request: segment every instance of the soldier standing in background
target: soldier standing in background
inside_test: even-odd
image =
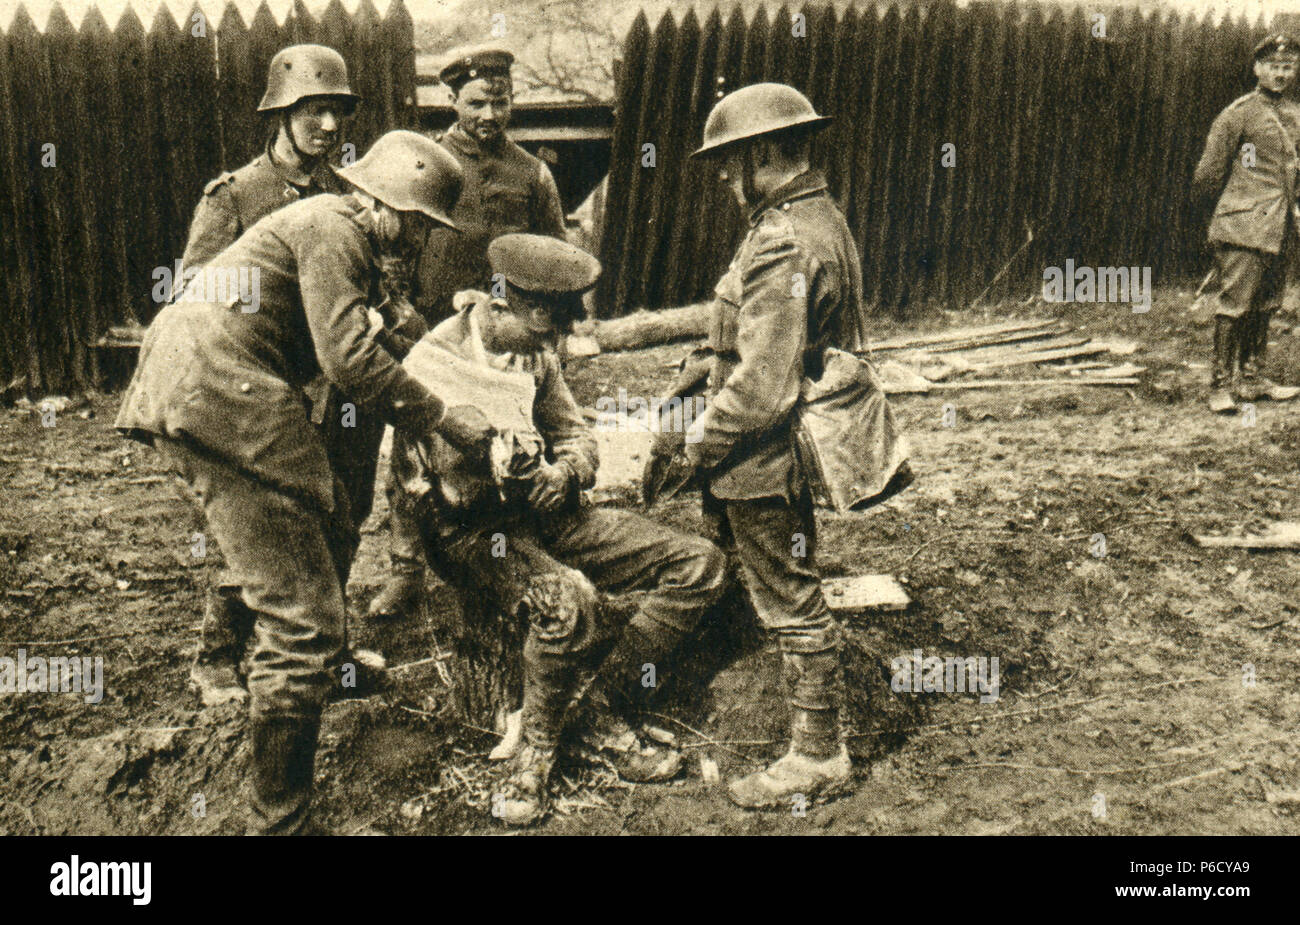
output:
[[[206,264],[261,218],[287,204],[321,192],[339,192],[343,188],[329,162],[339,143],[345,120],[352,115],[360,98],[351,91],[345,60],[336,50],[320,45],[293,45],[278,52],[269,64],[266,90],[257,111],[276,113],[278,123],[263,152],[242,168],[223,174],[207,184],[192,221],[183,260],[184,266],[196,269]]]
[[[444,222],[461,184],[459,167],[445,151],[418,133],[397,131],[384,135],[360,161],[339,173],[354,189],[347,195],[318,195],[273,212],[213,259],[205,273],[256,273],[259,283],[252,311],[238,296],[221,302],[204,301],[202,275],[185,295],[163,309],[150,325],[115,425],[126,435],[156,447],[194,493],[236,579],[242,604],[255,618],[248,680],[253,789],[250,829],[265,834],[297,834],[309,830],[312,778],[321,714],[332,683],[331,672],[346,644],[345,586],[359,537],[348,495],[326,449],[327,432],[312,423],[303,402],[303,387],[320,375],[394,425],[421,437],[436,432],[466,455],[486,454],[492,431],[480,411],[462,406],[450,407],[407,374],[376,337],[374,307],[379,303],[379,255],[407,255],[420,246],[430,222]]]
[[[1201,196],[1220,195],[1207,235],[1214,248],[1217,283],[1210,409],[1218,414],[1235,411],[1237,401],[1288,400],[1300,393],[1300,388],[1278,385],[1259,374],[1267,350],[1270,315],[1277,308],[1297,254],[1297,185],[1300,180],[1300,106],[1283,96],[1294,82],[1300,57],[1300,43],[1286,34],[1271,34],[1255,48],[1254,71],[1259,81],[1256,89],[1228,105],[1213,122],[1201,160],[1196,168],[1192,185]]]
[[[345,187],[329,164],[342,136],[342,129],[360,99],[351,89],[345,59],[333,48],[303,43],[279,50],[270,62],[265,92],[257,111],[275,114],[276,126],[263,151],[248,164],[209,182],[195,211],[182,263],[191,273],[202,268],[262,218],[288,204],[324,192],[342,192]],[[240,682],[239,668],[254,618],[240,603],[240,588],[224,573],[208,590],[199,652],[189,678],[205,706],[242,699],[247,695]],[[313,405],[315,423],[338,432],[326,441],[352,497],[358,527],[372,504],[375,465],[364,445],[382,440],[382,423],[375,415],[360,415],[348,446],[341,439],[341,397],[318,382],[307,390]]]
[[[839,630],[824,599],[814,558],[816,522],[809,486],[796,458],[792,433],[803,378],[820,378],[824,348],[858,351],[866,347],[860,260],[845,218],[830,196],[824,175],[809,167],[810,136],[828,123],[801,93],[787,85],[767,83],[742,88],[719,100],[706,121],[703,145],[694,155],[708,158],[747,215],[749,228],[728,271],[717,285],[710,339],[709,405],[684,438],[685,457],[705,476],[704,509],[735,546],[741,577],[761,622],[778,636],[790,697],[792,740],[787,754],[767,768],[730,783],[730,798],[743,808],[790,807],[797,798],[812,801],[844,787],[851,776],[851,764],[839,725]]]
[[[431,231],[415,271],[413,303],[430,325],[454,314],[452,296],[463,290],[492,291],[493,281],[487,253],[490,242],[503,234],[523,232],[565,238],[565,218],[555,181],[546,165],[506,137],[514,95],[510,72],[512,53],[496,47],[474,47],[451,52],[438,77],[451,91],[458,120],[452,127],[434,138],[458,160],[465,174],[464,189],[451,215],[458,231],[436,228]],[[424,561],[411,500],[401,487],[411,473],[391,470],[386,491],[390,507],[390,577],[368,609],[371,616],[395,616],[408,610],[424,587]],[[395,446],[391,457],[397,467],[409,458],[403,447]]]

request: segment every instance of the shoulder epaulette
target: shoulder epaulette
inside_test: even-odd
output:
[[[205,185],[204,190],[204,195],[211,195],[222,186],[235,180],[235,174],[232,172],[226,172]]]
[[[1235,108],[1243,104],[1257,95],[1254,90],[1241,96],[1226,106],[1224,112]]]

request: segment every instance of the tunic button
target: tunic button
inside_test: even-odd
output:
[[[240,391],[244,393],[247,393],[251,391],[251,383],[247,382],[243,382],[239,387]]]

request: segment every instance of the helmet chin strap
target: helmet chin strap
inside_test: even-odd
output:
[[[281,111],[281,127],[290,141],[291,146],[299,162],[298,167],[309,174],[317,159],[315,156],[310,155],[299,146],[294,135],[289,116],[291,107],[287,107]]]
[[[756,144],[745,145],[742,155],[743,159],[742,178],[742,192],[746,200],[748,207],[752,209],[758,205],[762,198],[756,184]]]

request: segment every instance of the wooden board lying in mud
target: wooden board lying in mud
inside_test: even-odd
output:
[[[824,579],[821,585],[829,608],[834,612],[860,612],[870,610],[899,611],[906,609],[911,601],[903,587],[893,576],[884,574],[873,574]]]

